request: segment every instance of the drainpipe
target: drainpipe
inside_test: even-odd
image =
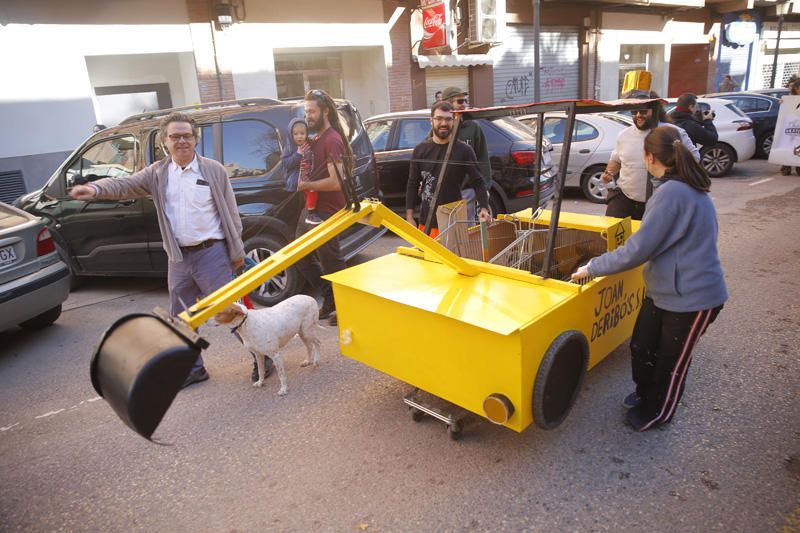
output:
[[[784,18],[783,9],[779,16],[779,20],[776,43],[775,47],[774,54],[771,77],[770,88],[775,87],[775,81],[777,68],[779,48],[782,30],[782,26]]]
[[[540,0],[532,0],[533,14],[533,19],[534,41],[533,45],[534,51],[534,77],[534,102],[540,102],[540,75],[541,77],[540,67]]]

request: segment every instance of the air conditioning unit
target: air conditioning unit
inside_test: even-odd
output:
[[[470,0],[468,39],[471,45],[498,43],[502,41],[503,30],[505,25],[506,5],[505,0]]]

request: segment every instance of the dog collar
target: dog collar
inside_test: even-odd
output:
[[[243,317],[242,321],[237,325],[231,329],[231,334],[237,335],[238,337],[238,329],[244,324],[246,320],[248,315],[246,313]]]

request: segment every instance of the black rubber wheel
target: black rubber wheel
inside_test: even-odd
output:
[[[774,132],[764,132],[757,138],[756,145],[757,153],[760,157],[764,158],[768,158],[769,156],[774,138]]]
[[[39,315],[19,324],[23,329],[34,330],[42,329],[54,323],[59,317],[62,311],[62,306],[60,304],[50,309]]]
[[[701,163],[711,177],[721,177],[729,173],[733,166],[735,159],[735,155],[732,148],[724,144],[719,143],[711,147],[706,147],[701,150]]]
[[[543,357],[536,375],[532,397],[533,415],[536,426],[548,430],[558,427],[570,412],[588,368],[589,345],[584,335],[578,331],[570,330],[562,333],[553,341]]]
[[[489,209],[493,217],[499,214],[506,213],[502,200],[496,192],[491,192],[489,196]]]
[[[300,285],[299,281],[300,275],[295,266],[291,267],[266,281],[254,291],[250,293],[251,300],[262,306],[272,306],[287,298],[296,294]],[[257,262],[264,260],[283,247],[285,243],[272,235],[264,234],[258,234],[247,238],[244,243],[245,253]]]
[[[606,203],[607,197],[607,184],[601,179],[606,167],[605,165],[595,165],[586,169],[581,176],[581,189],[585,197],[591,202],[601,204]]]
[[[419,422],[423,419],[424,415],[424,413],[418,409],[413,407],[410,408],[411,416],[412,420],[415,422]]]
[[[449,438],[454,441],[459,439],[461,435],[463,427],[459,421],[454,421],[452,424],[448,425],[448,430],[447,428]]]

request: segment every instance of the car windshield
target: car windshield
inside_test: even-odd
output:
[[[531,139],[535,137],[535,131],[530,127],[513,118],[507,117],[504,117],[492,120],[492,124],[493,124],[513,139]]]

